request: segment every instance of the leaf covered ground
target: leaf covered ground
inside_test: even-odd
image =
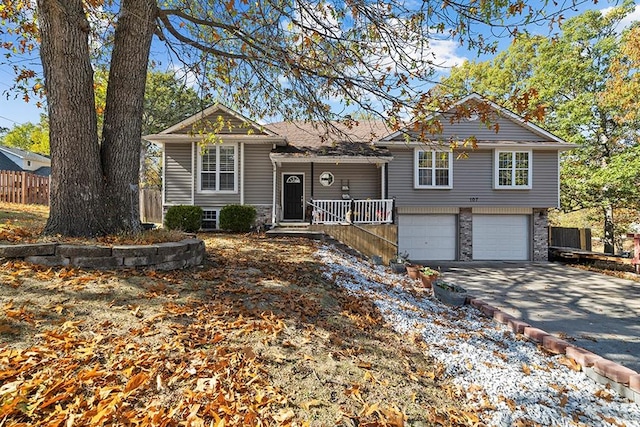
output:
[[[106,272],[40,268],[23,262],[3,260],[0,276],[0,424],[16,426],[51,425],[229,426],[234,425],[329,425],[362,426],[437,425],[470,425],[476,420],[443,377],[443,367],[425,356],[422,341],[394,333],[383,321],[378,309],[365,298],[356,298],[321,274],[322,266],[314,255],[318,245],[305,240],[268,239],[261,236],[203,235],[209,256],[202,267],[167,273],[138,270]]]

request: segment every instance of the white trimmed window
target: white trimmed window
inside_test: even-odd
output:
[[[414,172],[414,188],[441,188],[448,189],[452,188],[452,160],[451,153],[446,151],[426,150],[415,149]]]
[[[218,222],[219,220],[219,210],[209,209],[203,209],[203,215],[201,225],[202,230],[215,230],[219,228]]]
[[[531,163],[532,157],[532,151],[509,151],[495,150],[495,174],[494,181],[496,189],[531,189],[532,171]]]
[[[238,179],[237,145],[233,144],[218,144],[208,146],[203,150],[199,150],[198,157],[198,165],[199,171],[198,180],[199,184],[198,186],[199,192],[206,193],[237,193]]]

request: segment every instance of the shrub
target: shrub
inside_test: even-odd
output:
[[[201,207],[197,206],[181,205],[169,207],[165,216],[165,226],[171,230],[180,230],[193,233],[200,229],[203,215],[203,211]]]
[[[257,213],[254,206],[246,205],[226,205],[220,212],[219,225],[222,230],[228,230],[234,232],[246,232],[250,230],[256,218]]]

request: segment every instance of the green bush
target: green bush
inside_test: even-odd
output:
[[[201,207],[197,206],[181,205],[169,207],[165,216],[165,226],[171,230],[180,230],[191,233],[196,232],[200,229],[203,215],[203,211]]]
[[[228,230],[234,232],[246,232],[250,230],[256,218],[257,213],[254,206],[246,205],[226,205],[220,212],[219,225],[222,230]]]

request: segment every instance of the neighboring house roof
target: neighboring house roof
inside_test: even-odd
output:
[[[51,167],[47,167],[43,166],[34,171],[30,172],[36,175],[43,176],[50,176],[51,174]]]
[[[0,146],[0,150],[5,152],[16,156],[25,160],[44,162],[50,162],[50,158],[36,153],[14,147]]]
[[[22,168],[15,163],[11,160],[1,151],[0,152],[0,170],[9,171],[14,171],[19,172],[23,171]]]

